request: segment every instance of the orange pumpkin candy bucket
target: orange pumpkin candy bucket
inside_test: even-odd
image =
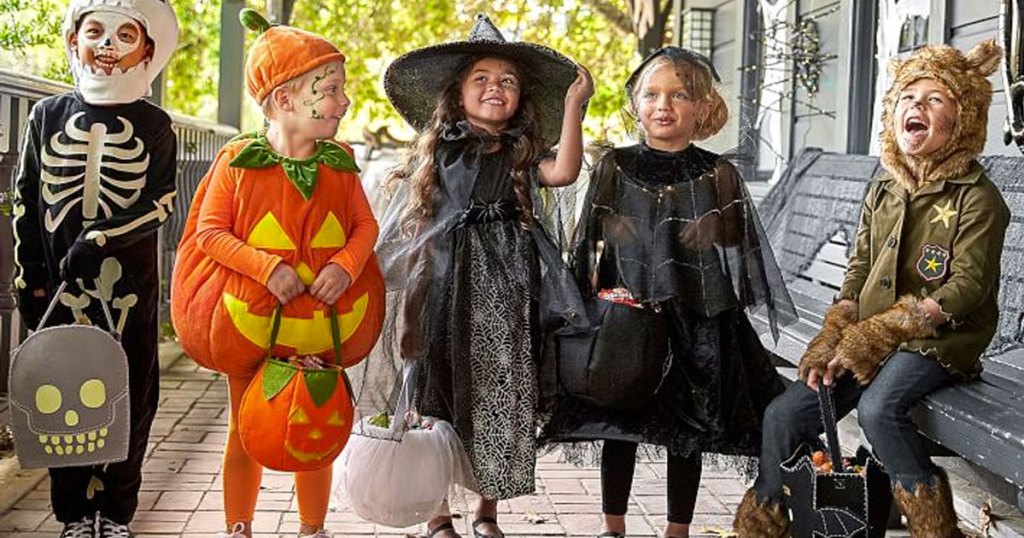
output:
[[[246,389],[239,412],[239,433],[244,449],[256,461],[267,468],[292,472],[316,470],[330,465],[346,445],[352,430],[354,411],[351,386],[341,361],[341,341],[337,313],[332,307],[330,321],[336,363],[322,368],[308,368],[270,356]],[[272,351],[281,325],[281,316],[279,308],[274,314],[270,348]]]

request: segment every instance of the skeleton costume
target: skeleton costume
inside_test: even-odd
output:
[[[73,301],[63,301],[101,327],[106,326],[97,297],[107,298],[129,362],[131,434],[128,460],[101,467],[50,468],[52,505],[57,519],[66,524],[79,524],[101,514],[101,529],[105,535],[118,532],[117,526],[131,522],[137,506],[143,456],[158,401],[157,324],[158,279],[156,230],[169,216],[175,191],[176,140],[168,114],[142,98],[175,49],[178,33],[176,17],[170,6],[162,0],[75,0],[68,8],[63,29],[66,44],[89,13],[102,23],[102,30],[78,44],[96,56],[91,68],[68,43],[67,52],[76,81],[75,91],[41,100],[31,110],[16,178],[14,232],[19,308],[29,328],[35,328],[52,295],[66,278]],[[119,60],[141,47],[148,47],[147,58],[125,72],[117,65]],[[149,39],[125,43],[118,28],[140,23]],[[48,326],[75,322],[69,308],[57,307]],[[112,65],[108,75],[97,65]],[[46,297],[36,297],[37,290],[45,290]]]

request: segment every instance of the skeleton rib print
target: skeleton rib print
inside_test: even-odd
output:
[[[98,121],[82,128],[78,121],[86,114],[79,112],[72,115],[64,125],[64,130],[53,135],[43,148],[41,177],[43,201],[49,206],[45,214],[45,227],[51,234],[57,229],[72,210],[81,203],[82,223],[86,226],[98,218],[109,218],[116,212],[115,208],[126,209],[138,200],[146,183],[150,157],[145,145],[135,134],[134,125],[119,115],[120,130],[112,132],[110,126]]]

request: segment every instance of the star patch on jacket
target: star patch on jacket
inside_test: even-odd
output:
[[[948,268],[948,264],[950,256],[948,250],[938,245],[930,244],[926,244],[922,249],[922,253],[916,265],[918,273],[927,281],[935,280],[945,276]]]
[[[931,208],[936,211],[937,215],[929,221],[932,224],[940,222],[944,225],[946,230],[950,228],[950,219],[956,216],[958,212],[952,208],[952,201],[947,199],[947,203],[942,207],[936,205]]]

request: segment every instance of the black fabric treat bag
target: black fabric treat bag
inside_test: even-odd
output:
[[[650,404],[661,385],[671,363],[668,329],[663,314],[647,305],[640,307],[608,301],[595,296],[586,301],[587,314],[593,328],[588,332],[557,336],[558,372],[559,383],[568,394],[603,408],[622,411],[637,409]]]
[[[881,538],[885,536],[892,500],[892,495],[889,477],[880,464],[862,446],[854,458],[844,461],[839,448],[835,409],[830,386],[820,385],[818,395],[831,462],[837,467],[832,472],[820,473],[813,460],[813,446],[802,444],[791,457],[780,465],[783,472],[783,490],[790,513],[792,537],[797,538]]]

